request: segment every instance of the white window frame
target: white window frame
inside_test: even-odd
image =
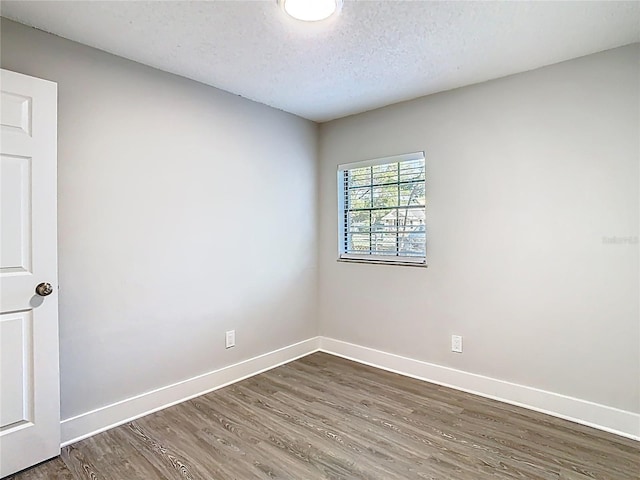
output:
[[[345,244],[345,236],[347,227],[345,216],[344,172],[353,169],[402,162],[420,160],[426,162],[424,152],[410,153],[361,161],[338,165],[337,175],[338,193],[338,261],[379,264],[418,266],[427,267],[426,254],[426,199],[425,203],[425,256],[402,256],[398,255],[392,256],[365,254],[346,253],[344,248]],[[426,186],[426,171],[425,173],[425,188]]]

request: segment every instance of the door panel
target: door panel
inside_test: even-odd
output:
[[[33,361],[33,348],[31,332],[31,312],[18,312],[20,313],[0,314],[0,406],[0,430],[5,430],[10,427],[15,427],[31,421],[33,382],[33,378],[31,366]]]
[[[0,87],[0,351],[0,478],[60,454],[59,372],[58,361],[57,225],[56,202],[57,87],[54,83],[8,71],[2,69]],[[49,295],[41,296],[36,293],[36,286],[44,281],[55,287]]]
[[[31,273],[31,230],[30,226],[31,220],[30,208],[31,192],[31,158],[0,154],[0,230],[2,234],[0,248],[0,275],[15,273]]]
[[[27,136],[31,136],[31,106],[32,98],[18,94],[2,91],[1,96],[1,125],[3,129],[13,129],[18,133],[26,134]]]

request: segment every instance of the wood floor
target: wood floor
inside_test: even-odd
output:
[[[240,480],[259,479],[476,479],[640,479],[640,443],[537,413],[371,368],[322,353],[317,353],[217,391],[126,424],[63,449],[62,456],[9,478],[16,480],[39,479],[236,479]]]

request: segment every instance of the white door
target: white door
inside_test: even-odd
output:
[[[56,192],[57,142],[57,85],[51,82],[8,71],[2,69],[0,81],[0,371],[0,478],[60,454],[57,252]]]

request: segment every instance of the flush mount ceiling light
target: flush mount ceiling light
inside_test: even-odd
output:
[[[278,4],[287,14],[296,19],[310,22],[324,20],[339,12],[342,6],[343,0],[277,0]]]

